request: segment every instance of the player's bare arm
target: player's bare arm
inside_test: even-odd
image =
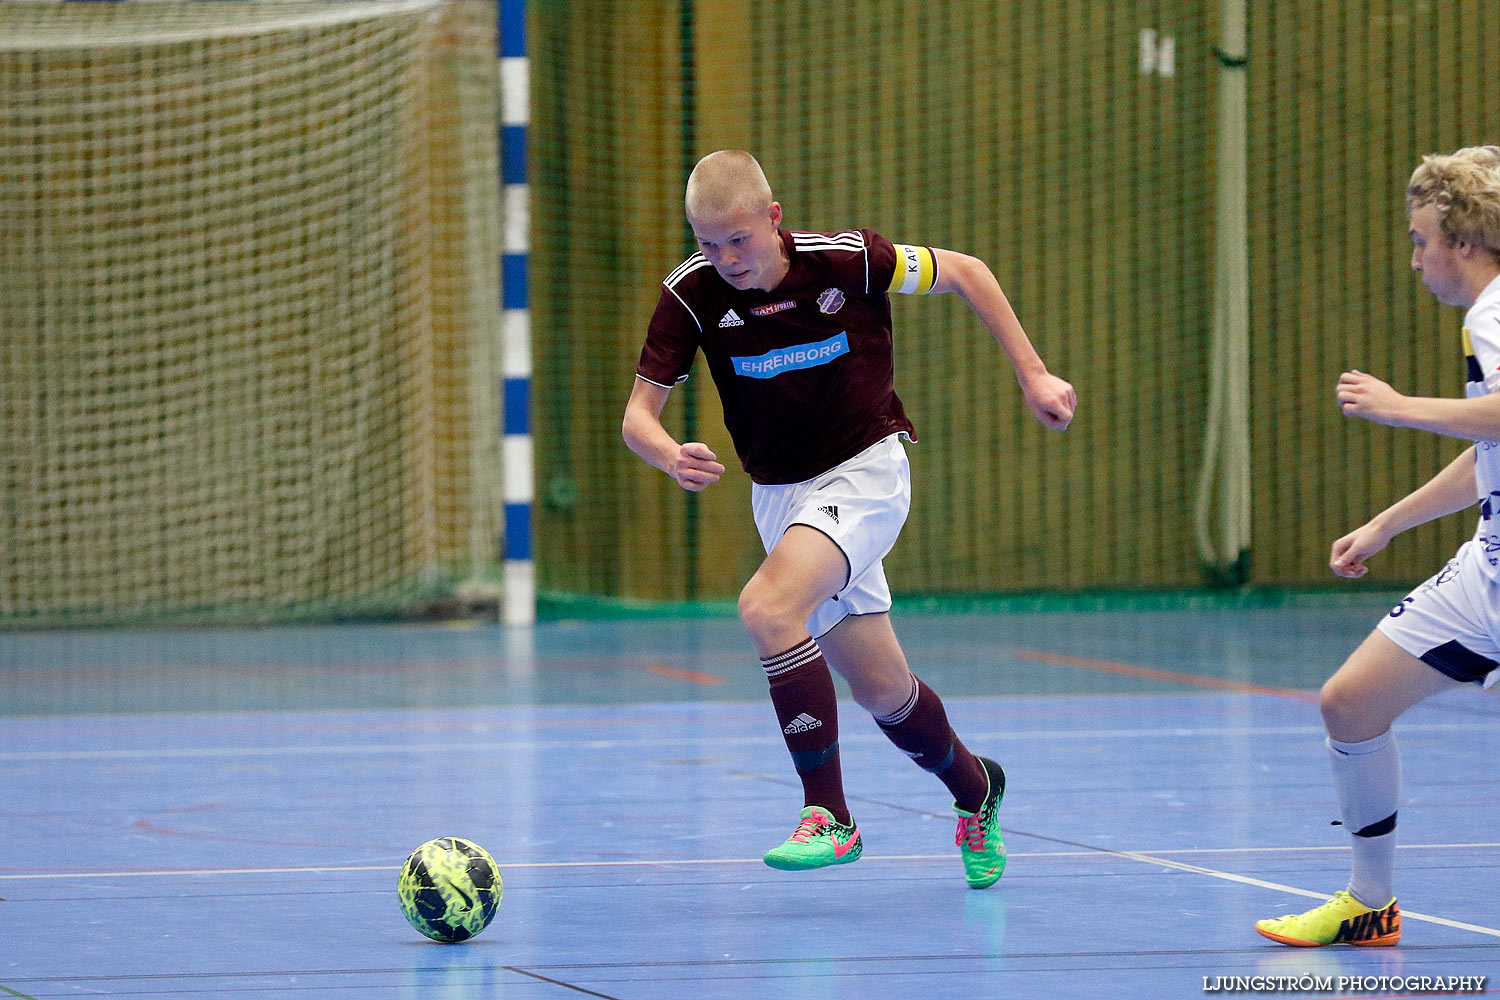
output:
[[[622,435],[628,447],[648,463],[672,476],[683,489],[696,492],[701,491],[720,479],[725,470],[709,447],[701,442],[678,443],[660,423],[660,414],[671,390],[637,377],[626,408],[622,429]]]
[[[1077,406],[1076,392],[1071,384],[1049,372],[1025,332],[994,274],[984,262],[972,256],[940,248],[933,248],[938,275],[931,289],[932,294],[954,292],[964,299],[1009,357],[1027,405],[1042,424],[1051,429],[1063,430],[1069,425]]]
[[[1359,417],[1381,425],[1418,429],[1468,440],[1500,440],[1500,393],[1468,399],[1405,396],[1375,376],[1354,369],[1341,374],[1336,391],[1341,410],[1346,416]]]
[[[1467,449],[1428,482],[1333,544],[1330,557],[1330,566],[1337,575],[1350,578],[1363,577],[1368,571],[1367,560],[1380,551],[1397,535],[1413,527],[1472,506],[1477,500],[1475,465],[1475,448]]]

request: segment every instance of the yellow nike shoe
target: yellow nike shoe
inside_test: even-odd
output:
[[[1303,913],[1261,920],[1255,924],[1256,931],[1265,937],[1284,944],[1301,947],[1314,947],[1343,943],[1362,946],[1390,946],[1398,943],[1401,936],[1401,914],[1395,898],[1378,910],[1366,906],[1341,889],[1330,901]]]

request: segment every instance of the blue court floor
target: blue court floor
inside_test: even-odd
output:
[[[1396,726],[1405,765],[1398,880],[1406,937],[1397,949],[1284,949],[1253,933],[1254,919],[1306,908],[1344,884],[1347,867],[1313,692],[1390,603],[1376,596],[1365,606],[969,615],[897,614],[894,621],[916,671],[944,696],[955,728],[973,749],[1002,761],[1010,781],[1001,817],[1011,862],[990,891],[967,890],[953,841],[954,819],[942,786],[908,762],[846,698],[840,725],[846,785],[867,849],[858,864],[801,875],[770,870],[759,857],[792,830],[802,800],[756,662],[735,621],[717,619],[547,623],[530,630],[448,625],[0,634],[0,997],[323,998],[752,998],[1205,997],[1223,977],[1487,976],[1486,992],[1500,992],[1500,705],[1476,690],[1423,704]],[[448,834],[482,843],[501,863],[505,898],[491,928],[462,946],[432,944],[405,925],[395,898],[396,869],[415,845]],[[1306,989],[1298,997],[1435,995],[1386,978],[1353,991]]]

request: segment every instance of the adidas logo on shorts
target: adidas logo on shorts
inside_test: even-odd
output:
[[[718,325],[721,328],[725,328],[745,325],[743,320],[739,317],[735,311],[731,308],[721,319]]]
[[[807,732],[822,725],[821,721],[805,713],[801,713],[788,724],[783,730],[785,734]]]

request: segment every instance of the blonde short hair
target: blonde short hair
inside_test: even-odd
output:
[[[718,150],[699,159],[686,184],[685,207],[688,217],[701,219],[723,216],[737,209],[744,209],[756,214],[768,210],[773,200],[771,189],[760,165],[753,155],[743,150]]]
[[[1482,248],[1500,260],[1500,146],[1488,145],[1462,148],[1451,154],[1428,154],[1412,175],[1406,191],[1407,214],[1426,205],[1436,205],[1440,230],[1447,245],[1464,241]]]

